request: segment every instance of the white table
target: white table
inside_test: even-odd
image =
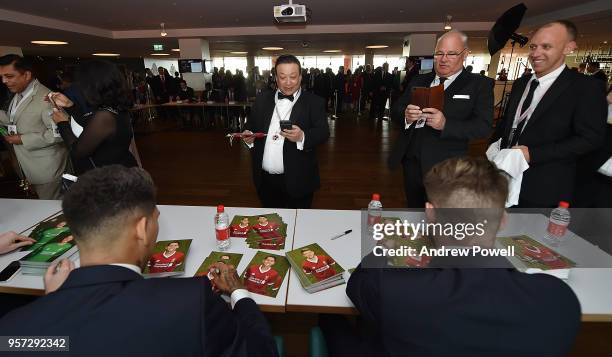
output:
[[[20,233],[40,221],[61,210],[61,201],[49,200],[8,199],[0,199],[0,232],[5,232],[11,230]]]
[[[175,206],[159,205],[160,214],[158,240],[187,239],[193,239],[185,265],[185,273],[182,277],[191,277],[211,251],[217,250],[215,238],[214,221],[215,207],[191,206]],[[33,225],[40,220],[48,217],[60,209],[60,201],[14,200],[0,200],[1,210],[11,222],[19,222],[6,228],[20,231]],[[24,275],[19,272],[7,282],[0,282],[0,292],[35,295],[43,295],[43,281],[41,276]],[[291,250],[295,225],[296,210],[225,207],[230,219],[235,215],[255,215],[275,212],[279,214],[287,225],[286,250]],[[252,294],[253,298],[263,311],[278,312],[284,312],[287,294],[288,278],[286,276],[276,298],[256,294]],[[244,254],[237,269],[239,273],[243,272],[257,250],[248,248],[243,238],[232,238],[232,243],[228,252]],[[0,257],[0,269],[4,269],[9,263],[24,256],[28,252],[15,252]],[[284,251],[271,251],[273,254],[284,255]],[[30,212],[34,212],[36,218],[28,219]]]
[[[562,254],[573,260],[580,266],[597,267],[595,268],[575,268],[571,270],[567,283],[577,295],[582,308],[583,321],[612,321],[612,257],[597,247],[568,231],[565,242],[552,248]],[[298,210],[294,243],[294,249],[316,242],[324,249],[345,269],[355,268],[359,263],[361,255],[361,211],[309,210]],[[287,300],[287,311],[322,313],[356,313],[354,306],[345,293],[346,285],[342,285],[312,294],[306,293],[292,271],[289,283],[289,294]],[[507,227],[499,232],[497,236],[505,236],[525,234],[548,246],[544,236],[548,218],[542,215],[513,214],[509,216]],[[404,212],[384,212],[383,216],[391,216],[404,218],[410,217],[414,219],[423,215]],[[354,229],[350,235],[332,241],[329,238],[348,229]]]

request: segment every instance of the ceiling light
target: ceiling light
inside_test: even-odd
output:
[[[444,24],[444,30],[447,31],[451,30],[452,29],[451,22],[452,20],[452,16],[451,15],[447,15],[446,20]]]
[[[154,56],[168,56],[171,54],[165,53],[152,53],[149,55]]]
[[[68,43],[69,42],[62,41],[44,40],[35,40],[31,41],[32,44],[45,45],[67,45]]]
[[[108,57],[116,57],[121,55],[117,53],[94,53],[91,55],[95,56]]]
[[[337,49],[334,49],[330,50],[325,50],[322,52],[327,53],[338,53],[343,51],[338,49]]]
[[[248,54],[248,52],[244,51],[232,51],[229,53],[234,54],[241,55]]]
[[[161,31],[160,35],[163,37],[167,36],[167,32],[165,30],[165,24],[163,22],[159,25],[161,25]]]
[[[274,51],[282,50],[285,48],[281,47],[264,47],[262,48],[263,50]]]
[[[370,46],[366,46],[366,48],[371,49],[378,49],[387,48],[390,46],[384,45],[368,45]]]
[[[172,49],[171,50],[171,51],[176,52],[180,52],[180,49],[178,48],[174,48]]]

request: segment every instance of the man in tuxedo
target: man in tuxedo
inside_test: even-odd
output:
[[[439,38],[434,52],[435,72],[415,76],[393,108],[392,118],[402,130],[391,152],[388,163],[391,170],[402,164],[407,205],[410,208],[422,208],[426,200],[422,178],[433,165],[448,158],[466,155],[469,140],[487,137],[490,133],[493,115],[493,80],[479,75],[466,72],[462,67],[468,52],[466,35],[457,31],[450,31]],[[444,85],[444,106],[442,111],[434,108],[421,108],[411,104],[412,87],[431,87]],[[425,125],[419,125],[419,118]]]
[[[506,258],[477,255],[468,258],[452,257],[433,257],[428,269],[387,268],[387,258],[369,254],[358,266],[349,279],[346,292],[365,321],[369,322],[373,330],[370,334],[347,344],[361,353],[351,355],[366,355],[367,351],[376,351],[376,355],[403,355],[409,353],[416,356],[498,356],[535,355],[562,356],[569,353],[579,329],[581,314],[580,304],[570,287],[558,278],[544,274],[525,274],[507,266]],[[494,248],[496,233],[505,221],[504,205],[508,191],[507,180],[496,167],[485,158],[450,158],[435,165],[424,178],[429,201],[426,205],[428,221],[442,224],[457,223],[446,208],[474,208],[471,212],[465,209],[455,212],[479,221],[486,217],[487,223],[482,234],[468,234],[460,240],[454,236],[433,236],[436,246],[479,246],[483,248]]]
[[[141,273],[153,251],[157,237],[159,212],[155,202],[155,190],[151,177],[142,169],[113,165],[92,170],[81,176],[65,195],[62,205],[63,211],[79,248],[81,268],[75,269],[71,261],[65,260],[50,267],[44,277],[46,295],[32,303],[9,313],[0,322],[0,334],[5,335],[43,336],[70,336],[69,352],[64,352],[66,356],[253,356],[277,355],[276,346],[264,316],[243,286],[233,266],[217,262],[213,274],[216,288],[230,296],[230,305],[213,292],[209,279],[205,277],[177,279],[144,279]]]
[[[316,147],[326,142],[329,136],[329,129],[326,116],[324,101],[318,96],[310,92],[301,91],[301,68],[299,60],[294,55],[281,55],[275,63],[277,90],[262,93],[256,98],[244,134],[260,132],[267,133],[266,137],[257,140],[252,136],[243,139],[251,150],[253,177],[257,192],[263,207],[276,208],[311,208],[314,191],[321,187],[316,152]],[[280,122],[291,124],[291,129],[281,129]]]
[[[570,70],[565,64],[565,57],[576,48],[575,40],[577,31],[574,24],[563,20],[547,24],[538,29],[530,41],[529,56],[534,72],[532,76],[518,79],[514,84],[503,119],[499,124],[491,141],[496,142],[501,139],[501,148],[519,148],[530,167],[523,173],[518,207],[556,207],[560,201],[573,202],[578,158],[599,148],[603,143],[605,132],[607,109],[605,95],[598,81]]]

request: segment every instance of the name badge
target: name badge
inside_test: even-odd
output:
[[[17,133],[17,129],[16,125],[8,125],[7,128],[8,135],[16,135]]]
[[[453,99],[470,99],[470,95],[455,95],[454,94]]]
[[[56,138],[61,138],[61,134],[59,133],[58,126],[54,123],[52,124],[53,136]]]

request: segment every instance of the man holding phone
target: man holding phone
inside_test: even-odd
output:
[[[274,208],[310,208],[312,204],[313,194],[320,186],[320,180],[315,147],[327,141],[329,134],[324,102],[321,98],[309,92],[301,92],[301,66],[299,61],[294,55],[281,55],[275,62],[276,81],[278,90],[263,92],[258,96],[253,106],[244,135],[259,132],[268,133],[265,138],[255,140],[255,136],[247,136],[242,140],[251,148],[254,181],[257,192],[263,207]]]
[[[432,166],[449,158],[467,155],[469,140],[488,137],[491,133],[494,100],[493,95],[494,80],[468,72],[463,69],[463,64],[469,52],[466,35],[458,31],[449,31],[439,38],[434,51],[434,72],[418,75],[409,83],[405,92],[393,107],[392,119],[403,129],[392,149],[388,163],[391,170],[402,163],[407,207],[412,208],[422,208],[427,200],[422,178]],[[432,107],[422,108],[414,104],[418,102],[413,98],[413,87],[435,87],[442,86],[444,93],[444,102],[441,110]]]
[[[13,146],[20,167],[26,179],[32,184],[40,199],[60,199],[61,176],[65,169],[67,161],[67,151],[51,117],[52,109],[50,103],[44,100],[50,90],[44,86],[34,77],[31,62],[15,54],[10,54],[0,57],[0,74],[3,82],[14,95],[10,102],[8,111],[0,110],[0,124],[8,126],[8,135],[4,136],[4,140]]]

